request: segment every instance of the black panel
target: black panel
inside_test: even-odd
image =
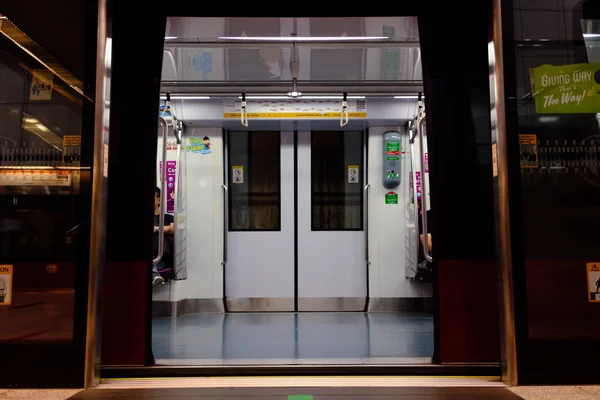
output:
[[[581,19],[600,19],[600,4],[596,1],[582,1],[573,5],[540,0],[538,7],[531,8],[510,0],[503,2],[505,85],[513,264],[519,384],[579,383],[598,382],[594,372],[597,359],[589,349],[600,347],[600,307],[587,301],[586,262],[598,260],[598,226],[600,218],[597,205],[600,201],[599,181],[596,175],[599,127],[595,114],[537,114],[531,93],[532,69],[544,64],[565,65],[599,61],[589,59],[582,33]],[[539,156],[539,168],[520,169],[520,164],[519,134],[537,135]],[[591,161],[584,155],[582,148],[596,155]]]
[[[10,306],[20,317],[19,326],[11,326],[17,330],[22,329],[23,334],[0,343],[0,387],[77,387],[83,385],[86,328],[91,196],[91,181],[89,172],[83,171],[78,194],[62,195],[54,188],[47,187],[48,192],[31,195],[24,191],[16,195],[19,206],[14,209],[23,216],[29,214],[29,228],[20,233],[21,238],[41,234],[40,245],[30,242],[23,247],[26,251],[18,251],[17,246],[11,248],[9,258],[4,254],[0,263],[16,263],[15,267],[29,269],[21,282],[13,281],[13,287],[24,302]],[[34,1],[4,3],[1,11],[19,28],[35,40],[79,79],[83,81],[85,95],[94,99],[97,29],[97,1],[81,1],[67,5],[62,2],[40,4]],[[81,98],[54,77],[55,90],[52,100],[31,106],[29,110],[53,128],[57,125],[61,128],[68,127],[69,133],[80,133],[82,137],[80,166],[91,166],[93,154],[94,105],[86,100],[79,104]],[[2,36],[0,47],[3,56],[12,57],[23,70],[43,67]],[[33,319],[31,310],[38,307],[58,318],[48,326],[41,321]],[[51,299],[57,294],[47,290],[58,287],[66,288],[72,298],[65,302]],[[3,192],[1,203],[3,220],[12,205],[12,197]],[[31,293],[52,295],[39,303],[26,300]],[[54,276],[47,276],[46,263],[56,263],[58,267]],[[11,97],[10,86],[4,82],[0,90]],[[77,226],[69,240],[65,240],[65,231]],[[21,139],[31,139],[32,135],[23,130]],[[71,269],[68,279],[59,279],[61,274]],[[59,333],[58,320],[65,324]],[[65,37],[73,37],[72,41],[65,42]],[[44,237],[44,231],[55,238]],[[42,163],[49,160],[37,157]],[[29,105],[24,105],[26,113]]]
[[[491,2],[475,2],[469,5],[469,15],[482,17],[468,17],[468,23],[456,23],[457,19],[447,17],[440,7],[434,12],[428,13],[426,5],[419,15],[419,34],[421,46],[425,94],[425,103],[430,171],[431,232],[435,244],[433,252],[434,263],[440,260],[481,260],[488,266],[495,256],[492,172],[491,157],[487,39],[488,21],[484,16],[490,14]],[[434,303],[434,333],[435,337],[434,362],[440,359],[440,310],[439,299],[436,295]],[[469,43],[463,46],[444,45],[445,41],[439,36],[442,31]],[[434,293],[438,294],[437,266],[434,270]],[[493,281],[479,284],[492,285]],[[489,289],[495,293],[495,286]],[[445,10],[450,14],[455,10]]]

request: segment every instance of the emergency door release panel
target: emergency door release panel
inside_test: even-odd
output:
[[[400,159],[401,151],[401,136],[399,132],[393,131],[388,131],[383,134],[383,146],[382,181],[383,186],[388,189],[392,189],[398,187],[400,183],[400,169],[401,163]]]

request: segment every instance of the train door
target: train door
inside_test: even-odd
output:
[[[365,309],[367,293],[367,268],[365,258],[364,205],[364,162],[365,140],[363,131],[299,131],[298,136],[298,158],[297,162],[298,178],[298,311],[361,311]]]
[[[367,274],[365,258],[364,213],[364,133],[360,131],[269,131],[237,132],[227,132],[227,152],[226,157],[227,227],[225,279],[225,297],[228,310],[233,312],[298,311],[361,311],[365,309],[367,292]]]
[[[225,296],[228,311],[295,311],[294,238],[294,133],[289,131],[229,131],[227,135],[226,158],[226,218],[226,233]]]

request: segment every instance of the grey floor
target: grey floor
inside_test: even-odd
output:
[[[153,351],[157,364],[170,365],[298,364],[403,364],[430,363],[433,350],[433,316],[426,314],[410,313],[237,313],[233,314],[191,314],[172,319],[157,319],[153,321]]]

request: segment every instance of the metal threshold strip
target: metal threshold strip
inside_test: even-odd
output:
[[[468,388],[481,387],[490,387],[503,388],[507,386],[497,377],[479,377],[457,376],[434,377],[420,376],[403,377],[379,376],[296,376],[294,377],[215,377],[193,378],[162,378],[140,379],[103,379],[97,389],[123,390],[128,389],[145,389],[166,388],[170,389],[189,388],[303,388],[380,388],[403,387],[459,387]]]

